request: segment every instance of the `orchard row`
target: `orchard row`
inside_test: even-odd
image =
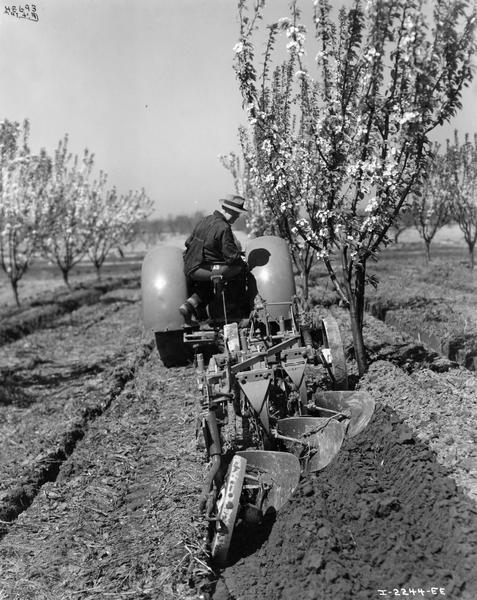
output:
[[[28,145],[29,133],[29,124],[26,119],[22,125],[4,119],[0,124],[0,264],[10,281],[16,302],[19,306],[18,283],[36,257],[42,256],[58,266],[67,285],[70,271],[81,260],[87,256],[93,264],[99,277],[101,267],[111,249],[127,244],[134,234],[137,222],[145,218],[150,211],[151,203],[143,190],[119,194],[115,188],[108,186],[107,175],[101,170],[97,176],[93,177],[94,155],[85,149],[82,158],[68,151],[68,135],[60,140],[52,158],[43,148],[38,154],[32,154]]]

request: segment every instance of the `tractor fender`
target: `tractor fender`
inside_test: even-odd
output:
[[[160,245],[147,252],[142,265],[141,280],[143,321],[146,328],[155,332],[169,332],[183,329],[184,323],[183,318],[179,312],[179,307],[187,297],[187,286],[186,279],[183,269],[183,256],[181,248],[172,246]]]
[[[289,304],[296,293],[291,257],[287,243],[284,239],[274,236],[262,236],[248,240],[246,248],[246,260],[248,264],[250,273],[254,276],[258,293],[267,303],[267,308],[270,318],[278,320],[279,317],[289,318]]]

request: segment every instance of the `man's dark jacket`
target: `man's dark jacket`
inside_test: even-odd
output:
[[[231,227],[222,213],[216,210],[213,214],[205,217],[198,223],[185,243],[186,249],[184,253],[184,271],[187,276],[203,264],[216,264],[220,263],[230,265],[242,262],[240,251],[234,239]]]

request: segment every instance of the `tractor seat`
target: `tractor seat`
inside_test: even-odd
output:
[[[241,265],[228,265],[224,263],[215,263],[210,265],[203,265],[199,267],[189,275],[192,280],[203,282],[214,282],[214,280],[219,280],[223,279],[228,280],[233,278],[240,274],[242,268]]]

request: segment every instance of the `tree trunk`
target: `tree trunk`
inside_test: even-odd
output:
[[[97,281],[101,281],[101,265],[96,263],[95,262],[96,276]]]
[[[305,302],[308,302],[309,290],[309,272],[305,269],[304,268],[301,275],[302,285],[303,298]]]
[[[355,287],[356,309],[358,326],[362,331],[364,320],[365,296],[365,284],[366,266],[366,262],[362,261],[361,263],[357,263],[355,269]]]
[[[67,269],[61,268],[61,269],[63,280],[67,287],[71,289],[71,286],[68,279],[69,274],[69,270]]]
[[[469,245],[469,256],[470,266],[471,270],[473,270],[475,265],[474,250],[475,247],[474,244]]]
[[[430,263],[431,261],[430,247],[431,243],[430,240],[425,239],[424,241],[425,245],[426,257],[426,263]]]
[[[360,323],[359,311],[356,308],[356,304],[357,298],[354,297],[350,299],[349,309],[353,342],[358,368],[359,375],[362,376],[366,373],[368,367],[366,353],[363,336],[362,325],[362,319]]]
[[[17,306],[20,307],[21,304],[20,303],[18,291],[18,280],[9,280],[11,281],[11,285],[13,292],[15,300]]]
[[[363,336],[364,313],[365,299],[365,286],[366,262],[364,261],[355,265],[355,286],[354,290],[350,287],[351,294],[350,301],[350,316],[352,332],[356,358],[358,365],[359,376],[362,376],[367,370],[368,366],[366,353]]]
[[[348,269],[344,263],[345,285],[349,303],[349,310],[351,327],[356,360],[357,362],[359,375],[362,376],[366,373],[368,367],[363,335],[364,306],[365,294],[365,284],[366,264],[364,261],[355,265],[354,269],[355,287],[353,288],[351,279],[347,276]]]

